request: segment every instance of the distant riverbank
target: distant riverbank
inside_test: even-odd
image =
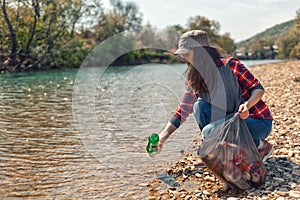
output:
[[[240,60],[245,66],[250,67],[258,65],[273,63],[275,63],[284,62],[288,60],[274,59],[260,59],[258,60]]]

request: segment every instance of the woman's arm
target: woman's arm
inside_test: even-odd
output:
[[[188,87],[184,94],[183,98],[180,104],[174,113],[172,117],[163,130],[159,135],[160,140],[158,146],[160,149],[164,143],[169,137],[187,118],[192,111],[193,107],[194,104],[197,98],[197,96],[196,96],[191,88],[192,87]]]
[[[245,119],[249,117],[249,109],[251,108],[259,102],[262,97],[264,93],[264,89],[262,85],[260,84],[259,80],[255,78],[252,74],[238,59],[234,58],[233,58],[228,61],[228,63],[233,72],[236,76],[238,80],[240,87],[241,85],[242,90],[247,90],[248,92],[243,95],[243,97],[246,101],[242,104],[240,105],[238,110],[240,113],[240,118]]]
[[[241,119],[245,119],[249,117],[249,109],[255,105],[262,97],[264,93],[264,90],[262,89],[256,89],[251,92],[251,96],[250,97],[247,101],[240,105],[238,110],[240,113],[240,117]]]
[[[173,123],[172,125],[169,121],[163,131],[159,134],[159,142],[158,147],[161,148],[164,143],[169,137],[169,136],[178,128],[173,125]]]

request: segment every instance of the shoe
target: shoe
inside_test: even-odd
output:
[[[261,141],[263,142],[263,147],[259,149],[258,150],[259,153],[262,159],[263,164],[266,160],[267,160],[274,150],[274,147],[269,143],[265,140]]]

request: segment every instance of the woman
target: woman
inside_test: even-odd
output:
[[[177,51],[173,54],[181,56],[188,66],[186,73],[187,79],[187,89],[180,105],[175,112],[163,131],[159,134],[160,138],[158,146],[160,150],[169,137],[185,120],[191,112],[193,112],[199,127],[202,133],[204,138],[209,134],[213,128],[224,120],[225,116],[239,111],[240,118],[245,120],[249,130],[261,156],[264,162],[273,151],[273,146],[266,141],[265,139],[271,132],[273,118],[267,106],[261,99],[264,93],[264,89],[260,83],[237,58],[224,59],[217,50],[209,45],[209,41],[207,33],[201,30],[193,30],[183,34],[180,38]]]

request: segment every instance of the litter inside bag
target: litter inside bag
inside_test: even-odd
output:
[[[254,187],[257,187],[264,183],[267,171],[258,152],[247,126],[244,120],[240,119],[238,113],[228,116],[223,123],[217,125],[205,139],[198,150],[198,154],[202,160],[211,171],[215,173],[217,177],[232,188],[239,188],[243,190],[250,189]]]

